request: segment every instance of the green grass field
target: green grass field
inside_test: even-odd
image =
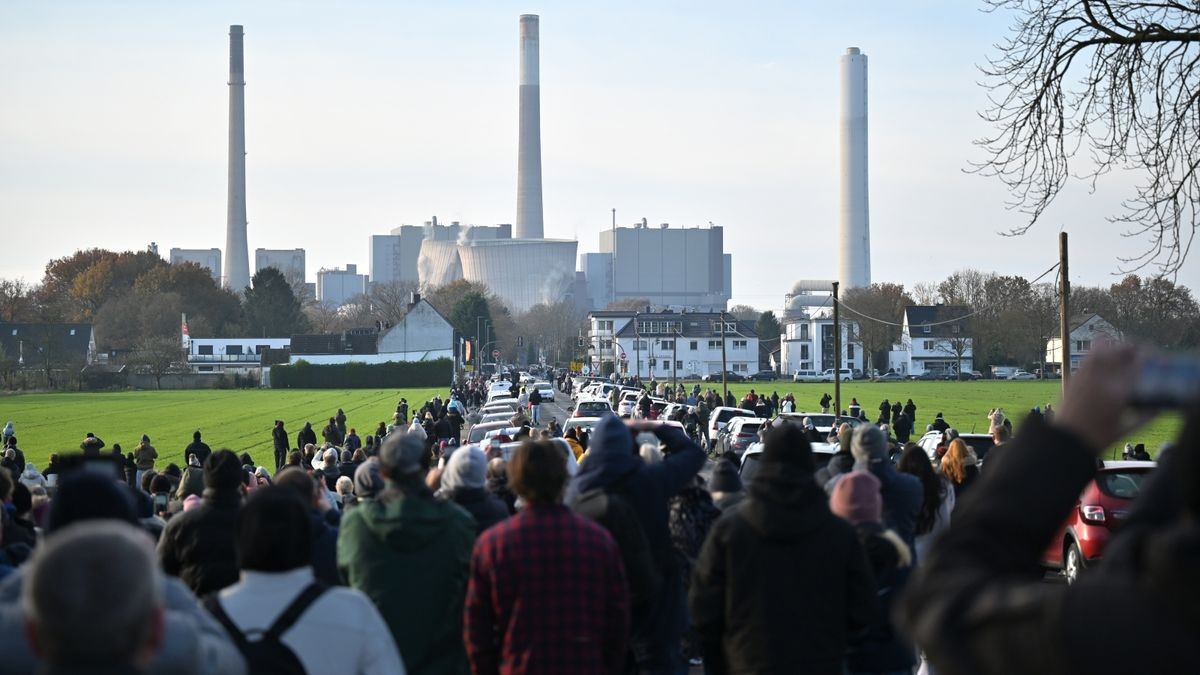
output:
[[[307,420],[319,431],[339,406],[345,410],[349,425],[364,434],[390,418],[401,395],[417,407],[440,390],[434,389],[397,390],[239,390],[24,394],[0,396],[0,424],[13,419],[19,443],[29,459],[42,469],[50,452],[75,451],[86,432],[94,432],[109,444],[119,443],[126,452],[132,450],[143,433],[149,435],[163,462],[183,463],[183,451],[195,430],[202,430],[206,442],[215,448],[227,447],[237,452],[249,451],[259,465],[272,465],[271,427],[274,419],[283,419],[291,439]],[[1018,423],[1032,407],[1059,400],[1058,382],[961,382],[847,383],[842,390],[844,409],[855,396],[872,416],[882,399],[913,399],[918,408],[917,429],[923,429],[940,410],[951,425],[963,432],[986,432],[988,424],[986,415],[993,407],[1002,407]],[[801,411],[817,410],[822,391],[834,392],[831,384],[796,384],[787,382],[733,384],[729,389],[740,399],[747,391],[793,393]],[[1153,454],[1163,442],[1174,438],[1182,425],[1179,416],[1167,416],[1140,431],[1131,442],[1143,442]]]
[[[995,407],[1002,407],[1017,427],[1032,408],[1050,403],[1057,409],[1061,392],[1061,381],[1006,381],[982,380],[967,382],[916,381],[879,383],[858,381],[842,384],[842,408],[846,410],[852,397],[856,397],[872,421],[877,419],[879,403],[883,400],[904,402],[911,397],[917,407],[916,435],[922,434],[937,412],[942,412],[948,423],[961,432],[987,433],[989,424],[987,414]],[[794,394],[799,411],[820,411],[819,402],[823,392],[834,393],[833,384],[794,383],[789,381],[733,383],[728,388],[739,399],[752,389],[759,393]],[[1114,448],[1118,452],[1125,442],[1144,443],[1152,455],[1157,453],[1159,446],[1177,436],[1182,426],[1182,418],[1175,414],[1162,416]],[[720,384],[701,383],[703,390],[713,386],[720,393]],[[688,381],[686,387],[690,391],[693,383]]]
[[[346,413],[348,427],[356,427],[361,436],[374,430],[379,421],[389,421],[401,396],[418,407],[441,389],[409,389],[401,390],[252,390],[148,391],[109,393],[55,393],[0,396],[0,425],[12,419],[20,445],[28,460],[43,468],[51,452],[76,451],[86,433],[93,432],[109,445],[119,443],[124,451],[132,451],[143,433],[148,435],[159,454],[160,467],[171,461],[182,465],[184,450],[196,430],[201,430],[204,440],[213,448],[227,447],[239,453],[247,450],[258,464],[273,467],[272,427],[274,419],[283,419],[292,443],[305,421],[311,421],[320,440],[320,431],[340,406]]]

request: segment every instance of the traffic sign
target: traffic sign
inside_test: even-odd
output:
[[[493,358],[499,358],[501,354],[500,350],[496,349],[497,350],[493,350],[492,354]]]
[[[620,360],[623,362],[627,361],[627,354],[623,351],[620,355]]]

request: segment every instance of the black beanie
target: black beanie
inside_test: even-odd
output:
[[[234,453],[227,449],[222,449],[210,455],[207,459],[204,466],[204,481],[205,487],[218,491],[229,491],[236,490],[242,483],[242,466],[240,461]]]
[[[734,464],[728,460],[722,459],[713,469],[711,478],[708,487],[711,492],[721,492],[728,493],[740,491],[743,486],[740,477]]]
[[[65,476],[58,482],[57,493],[52,501],[47,526],[48,532],[52,532],[75,522],[97,519],[115,519],[137,525],[136,511],[129,490],[110,478],[98,473],[79,471]]]
[[[32,495],[28,487],[22,483],[16,482],[14,487],[11,501],[17,513],[20,514],[28,513],[32,508]]]
[[[765,439],[762,463],[773,463],[791,465],[796,467],[809,474],[813,473],[815,469],[810,442],[799,426],[793,423],[788,423],[769,431]]]

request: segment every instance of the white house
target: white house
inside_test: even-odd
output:
[[[262,353],[268,349],[288,349],[292,339],[288,338],[187,338],[187,360],[190,371],[194,373],[222,373],[227,371],[244,371],[250,369],[256,369],[260,366]]]
[[[781,345],[782,375],[787,378],[801,370],[823,371],[837,367],[835,344],[836,333],[831,308],[800,309],[788,304],[781,322]],[[860,342],[852,338],[857,332],[855,322],[841,318],[841,367],[856,370],[864,368],[866,357]]]
[[[911,306],[905,308],[900,344],[893,349],[889,357],[889,367],[900,374],[909,375],[944,375],[973,370],[973,339],[970,335],[969,308],[965,306],[945,305]]]
[[[353,363],[377,364],[381,363],[425,361],[454,358],[454,328],[427,300],[418,296],[404,317],[394,326],[357,329],[340,334],[293,336],[290,362],[295,363],[301,360],[318,365]]]
[[[1096,340],[1104,338],[1114,341],[1122,340],[1122,333],[1101,316],[1093,313],[1072,317],[1069,323],[1071,330],[1069,337],[1070,341],[1070,371],[1075,371],[1081,362],[1090,352]],[[1062,373],[1061,337],[1053,337],[1046,342],[1045,367],[1048,372]]]
[[[589,332],[586,338],[587,362],[593,369],[602,369],[607,362],[618,372],[643,378],[700,377],[721,372],[723,350],[726,370],[749,376],[757,371],[759,342],[752,322],[739,321],[730,315],[718,312],[641,312],[608,310],[589,313]],[[724,345],[722,345],[722,322],[724,326]]]

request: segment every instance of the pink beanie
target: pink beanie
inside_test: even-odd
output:
[[[183,500],[183,511],[187,512],[186,511],[190,510],[201,503],[201,498],[193,493]]]
[[[880,492],[881,482],[870,473],[862,471],[854,471],[844,475],[836,482],[830,498],[830,507],[833,513],[853,524],[868,522],[879,523],[882,519],[882,500]]]

